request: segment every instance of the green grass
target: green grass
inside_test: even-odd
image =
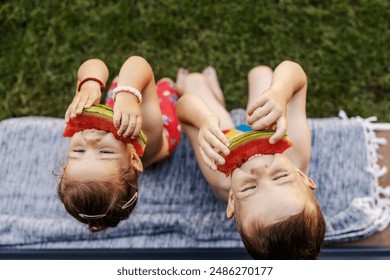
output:
[[[389,25],[390,5],[388,0],[349,1],[340,0],[332,1],[220,1],[184,0],[146,1],[112,0],[102,1],[28,0],[0,1],[0,119],[31,115],[62,117],[74,93],[78,65],[88,58],[97,57],[105,60],[111,71],[110,79],[115,75],[126,58],[131,55],[141,55],[151,63],[157,79],[166,76],[175,78],[178,67],[184,66],[193,71],[201,71],[206,65],[213,65],[217,70],[226,98],[228,109],[245,106],[247,89],[246,74],[254,65],[265,64],[274,67],[283,60],[289,59],[301,64],[309,77],[308,108],[308,117],[324,117],[335,116],[341,108],[351,116],[359,115],[365,117],[376,115],[380,121],[390,122],[390,70],[390,30]]]

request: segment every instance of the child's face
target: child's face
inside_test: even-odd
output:
[[[105,180],[117,174],[120,168],[128,168],[130,163],[129,150],[125,143],[115,138],[115,137],[112,133],[104,131],[92,129],[77,132],[70,140],[68,148],[68,162],[66,168],[68,174],[73,177],[76,177],[80,180]]]
[[[287,157],[282,154],[277,154],[273,155],[263,155],[254,157],[243,164],[240,168],[236,168],[231,175],[232,188],[229,194],[227,213],[228,219],[234,215],[236,219],[240,219],[243,226],[248,225],[253,221],[259,221],[265,224],[273,223],[279,221],[288,216],[296,214],[303,210],[304,206],[308,199],[309,192],[316,187],[313,182],[295,168]]]

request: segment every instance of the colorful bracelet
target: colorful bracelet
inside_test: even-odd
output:
[[[140,91],[139,91],[135,88],[127,86],[117,86],[112,92],[112,96],[111,96],[115,103],[116,95],[120,92],[127,92],[132,94],[137,97],[139,103],[141,104],[142,102],[142,95]]]
[[[100,90],[103,91],[105,87],[105,84],[100,80],[96,78],[92,77],[88,77],[84,79],[79,83],[77,90],[78,93],[80,91],[83,84],[88,81],[94,81],[98,83],[99,83],[100,87]]]

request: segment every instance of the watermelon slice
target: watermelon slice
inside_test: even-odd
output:
[[[115,127],[113,123],[113,109],[109,106],[101,104],[97,104],[99,105],[94,105],[89,108],[84,109],[82,113],[73,118],[70,118],[67,124],[63,134],[64,137],[72,137],[76,133],[83,130],[88,129],[95,129],[107,131],[113,133],[116,138],[126,143],[129,143],[133,145],[136,151],[139,156],[143,156],[145,147],[147,142],[147,138],[145,134],[141,131],[136,139],[132,139],[128,137],[119,136]]]
[[[282,153],[293,145],[292,144],[287,135],[286,135],[275,144],[270,144],[269,141],[270,137],[276,132],[270,130],[256,131],[252,131],[244,133],[240,131],[236,130],[232,130],[225,134],[230,142],[229,151],[230,149],[230,154],[226,156],[221,153],[225,159],[225,165],[218,165],[218,170],[223,173],[227,176],[236,168],[241,166],[245,162],[252,156],[258,154],[271,154]]]

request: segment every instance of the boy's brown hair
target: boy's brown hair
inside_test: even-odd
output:
[[[67,212],[79,221],[88,225],[89,230],[92,232],[102,231],[108,227],[116,227],[121,220],[127,219],[135,207],[137,202],[139,172],[133,169],[126,169],[120,170],[118,177],[103,182],[99,181],[80,181],[69,176],[66,172],[66,167],[60,180],[57,191],[60,199],[64,205]],[[135,198],[134,202],[127,207],[123,207],[133,198]],[[104,217],[94,218],[87,217],[94,215],[102,216]]]
[[[326,226],[325,219],[316,199],[313,194],[312,202],[315,205],[305,205],[304,209],[299,213],[291,216],[283,220],[270,225],[263,225],[260,223],[256,223],[255,227],[245,231],[237,220],[236,225],[246,249],[252,258],[257,259],[284,260],[290,259],[303,260],[316,259],[320,251],[325,235]]]

